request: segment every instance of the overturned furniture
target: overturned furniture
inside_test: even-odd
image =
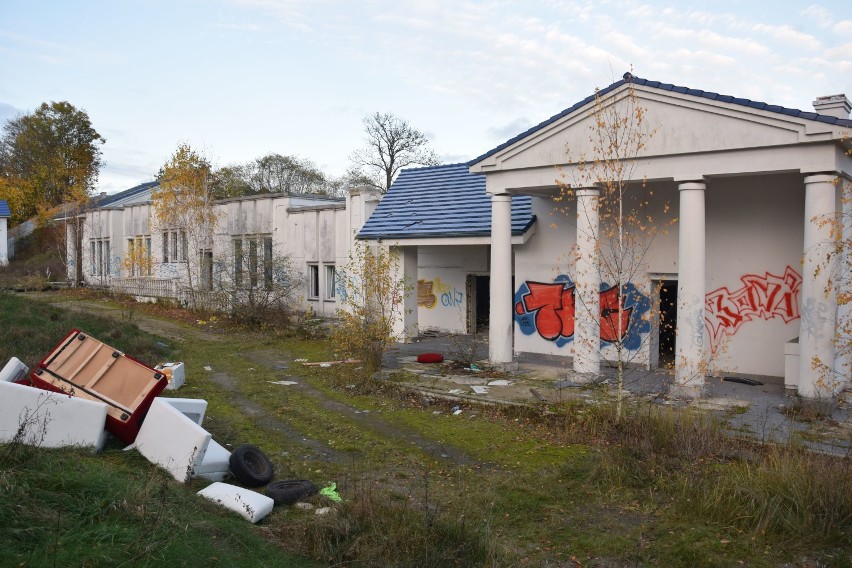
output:
[[[164,374],[124,354],[75,328],[38,365],[30,375],[34,386],[88,400],[107,404],[106,429],[125,443],[131,443],[135,440],[152,400],[164,390],[167,382]]]
[[[150,461],[166,470],[178,481],[185,482],[192,477],[203,477],[215,481],[221,481],[229,474],[229,460],[231,452],[213,440],[211,434],[200,426],[206,411],[207,401],[198,399],[178,399],[159,397],[154,399],[134,444],[127,449],[134,448]]]

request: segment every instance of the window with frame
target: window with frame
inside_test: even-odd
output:
[[[263,274],[264,286],[266,290],[272,290],[273,286],[273,254],[272,237],[265,237],[263,240]]]
[[[236,287],[241,287],[243,278],[243,242],[240,238],[233,241],[234,253],[234,283]]]
[[[213,291],[213,254],[212,250],[202,250],[200,253],[200,268],[201,286],[202,290]]]
[[[152,250],[152,240],[150,236],[135,236],[127,239],[127,254],[130,276],[152,276],[153,265]]]
[[[185,262],[188,257],[188,238],[186,232],[181,230],[164,231],[162,235],[162,257],[164,263],[172,263]]]
[[[273,286],[273,245],[271,236],[255,235],[234,237],[233,241],[234,255],[234,286],[239,287],[247,286],[253,288],[258,288],[262,286],[267,290],[271,290]]]
[[[319,265],[315,264],[309,264],[308,267],[309,293],[309,299],[318,299],[320,290],[319,277]]]
[[[325,267],[325,299],[330,300],[334,300],[336,297],[336,269],[334,264],[327,264]]]
[[[94,276],[108,276],[110,273],[110,254],[109,239],[92,239],[90,242],[90,273]]]

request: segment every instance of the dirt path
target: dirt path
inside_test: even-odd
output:
[[[299,386],[303,393],[315,399],[322,408],[350,419],[363,429],[370,429],[390,439],[414,446],[428,456],[462,465],[484,465],[457,448],[422,436],[412,429],[390,423],[373,413],[365,413],[353,406],[333,399],[301,378]],[[171,341],[197,340],[218,342],[227,340],[227,336],[210,333],[136,311],[129,314],[123,308],[92,300],[76,300],[65,297],[58,301],[49,295],[35,293],[30,296],[66,310],[88,313],[96,313],[108,317],[130,321],[143,330]],[[295,428],[271,415],[262,405],[240,394],[236,385],[236,380],[225,372],[219,371],[208,376],[218,388],[229,393],[229,401],[245,414],[254,418],[256,424],[264,429],[280,433],[304,447],[310,453],[304,458],[339,463],[352,461],[353,454],[336,450],[317,440],[306,437]],[[256,350],[240,354],[246,359],[273,371],[293,362],[288,360],[282,360],[282,353],[266,350]]]
[[[386,437],[413,445],[429,456],[450,461],[463,465],[474,465],[481,464],[457,448],[423,437],[411,429],[406,427],[390,423],[373,413],[365,413],[353,406],[330,398],[321,391],[304,380],[300,380],[299,387],[302,391],[312,397],[325,409],[347,417],[362,427],[371,429]],[[271,370],[280,369],[280,365],[292,363],[281,358],[281,353],[262,350],[244,352],[243,356],[252,362]]]
[[[217,372],[209,375],[210,380],[218,387],[229,393],[229,402],[234,405],[246,415],[254,418],[255,424],[263,429],[273,431],[283,435],[289,439],[297,442],[310,453],[302,455],[302,459],[341,463],[352,462],[353,454],[339,451],[331,448],[319,441],[306,437],[290,425],[270,415],[268,411],[259,404],[237,393],[236,380],[225,372]]]

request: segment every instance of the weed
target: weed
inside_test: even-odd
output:
[[[801,422],[812,422],[832,417],[831,416],[834,404],[829,400],[808,399],[796,396],[791,399],[790,403],[786,405],[782,411],[787,416]]]

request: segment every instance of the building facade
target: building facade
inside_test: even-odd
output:
[[[812,113],[632,77],[628,76],[468,163],[468,175],[483,179],[490,217],[466,218],[462,192],[451,193],[455,200],[434,200],[445,213],[434,215],[392,200],[396,196],[407,197],[409,181],[401,175],[359,236],[380,239],[399,247],[407,265],[418,267],[407,276],[418,283],[418,297],[407,300],[418,307],[406,323],[412,330],[440,323],[445,328],[470,331],[470,318],[487,292],[490,359],[496,363],[510,363],[518,351],[565,356],[579,377],[599,374],[602,362],[614,360],[617,346],[630,363],[647,368],[670,365],[674,368],[676,392],[686,397],[701,394],[707,375],[730,374],[784,377],[785,385],[807,397],[832,397],[849,384],[848,335],[848,305],[837,305],[837,293],[848,294],[849,277],[838,273],[836,240],[841,231],[849,243],[848,181],[851,175],[849,101],[842,95],[818,99]],[[621,213],[641,212],[633,220],[642,232],[631,239],[632,253],[613,254],[620,225],[602,203],[613,174],[589,175],[598,154],[617,167],[623,203],[633,203]],[[640,109],[644,131],[634,148],[601,149],[599,120],[604,116],[635,119]],[[440,168],[421,170],[420,190],[430,196],[446,190]],[[439,299],[465,304],[459,290],[468,292],[461,324],[455,326]],[[488,276],[487,290],[469,285]],[[629,266],[616,270],[611,266],[616,257]],[[474,230],[453,235],[457,223]],[[529,208],[522,221],[517,210],[520,203]],[[449,228],[429,233],[430,222]],[[484,221],[489,235],[481,238]]]

